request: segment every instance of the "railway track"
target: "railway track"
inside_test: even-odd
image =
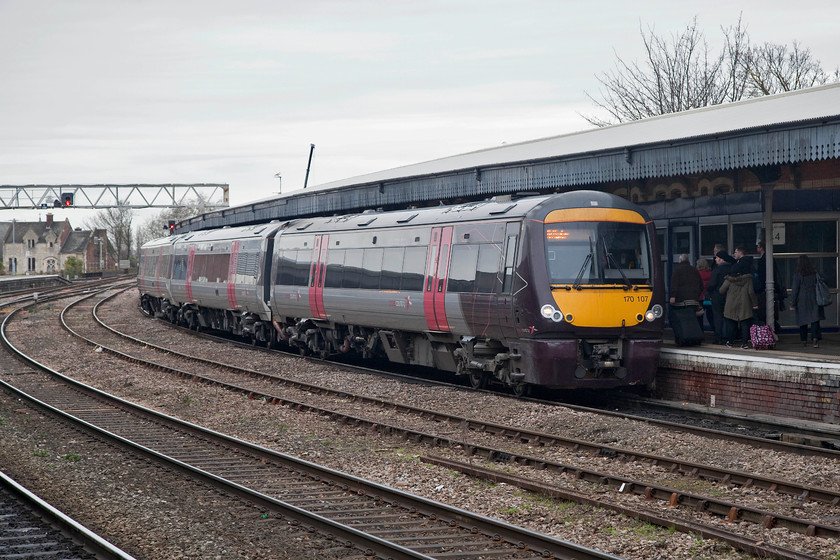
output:
[[[379,485],[204,429],[120,400],[80,384],[38,364],[19,352],[21,358],[29,361],[31,369],[13,374],[2,385],[36,405],[42,403],[68,421],[79,422],[87,429],[187,473],[251,501],[270,514],[297,522],[337,540],[339,546],[354,547],[363,554],[391,558],[429,558],[445,556],[449,558],[616,558],[610,555]],[[13,312],[3,322],[3,341],[11,348],[15,347],[6,334],[7,326],[14,318]]]
[[[523,429],[480,422],[467,418],[397,404],[341,391],[332,393],[327,388],[310,385],[195,358],[189,358],[213,369],[213,379],[184,370],[182,357],[176,358],[172,350],[166,349],[167,358],[181,360],[181,370],[156,361],[154,366],[179,376],[223,386],[266,401],[329,416],[339,422],[361,425],[418,442],[465,450],[469,454],[478,454],[494,460],[546,469],[613,488],[618,492],[641,495],[648,500],[662,500],[673,506],[688,507],[723,517],[731,521],[749,521],[767,527],[783,527],[806,534],[835,538],[839,535],[836,527],[743,506],[707,496],[699,496],[643,481],[629,479],[521,454],[509,449],[479,445],[442,436],[438,433],[427,433],[341,413],[333,409],[315,407],[311,404],[278,396],[266,390],[265,383],[287,387],[294,384],[299,389],[333,398],[341,398],[422,418],[431,423],[455,425],[461,431],[467,430],[540,447],[565,446],[577,452],[585,452],[627,461],[643,461],[686,476],[707,479],[747,488],[757,488],[822,502],[836,507],[840,501],[840,495],[836,491],[693,463],[680,462],[666,457],[649,455]],[[755,552],[756,541],[729,536],[729,542],[742,549],[771,557],[790,558],[799,557],[794,553],[766,547],[759,552]],[[708,533],[725,540],[724,532],[707,529]],[[786,446],[798,452],[817,453],[811,449]],[[697,525],[687,524],[685,531],[699,532]],[[148,350],[148,344],[142,341],[134,341]],[[126,360],[139,361],[137,357],[124,356]],[[100,341],[89,340],[90,344],[104,344]]]
[[[0,471],[0,559],[50,558],[72,560],[133,560],[133,556],[113,545],[42,500],[4,473]]]

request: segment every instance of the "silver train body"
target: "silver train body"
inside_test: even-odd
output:
[[[653,224],[642,210],[618,197],[588,190],[564,194],[478,202],[455,206],[313,218],[188,233],[152,241],[142,247],[138,276],[142,307],[150,313],[193,328],[219,329],[269,346],[284,345],[321,356],[354,351],[364,357],[383,357],[393,362],[429,366],[469,377],[475,387],[497,382],[521,393],[536,385],[558,388],[602,388],[653,383],[661,341],[664,286]]]

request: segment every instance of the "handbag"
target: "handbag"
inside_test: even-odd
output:
[[[825,280],[817,273],[815,286],[816,294],[816,302],[818,306],[823,307],[832,304],[832,298]]]

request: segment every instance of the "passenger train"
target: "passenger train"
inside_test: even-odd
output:
[[[366,358],[385,358],[395,363],[428,366],[468,378],[475,388],[498,383],[521,395],[538,386],[560,389],[650,386],[654,380],[662,340],[664,295],[663,275],[653,222],[641,208],[619,197],[591,190],[541,196],[503,197],[460,205],[299,219],[178,234],[146,243],[141,250],[138,277],[141,307],[148,313],[191,328],[222,330],[272,347],[282,344],[320,357],[351,352]]]

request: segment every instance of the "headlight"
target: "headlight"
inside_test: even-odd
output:
[[[545,304],[547,305],[542,306],[540,312],[542,316],[555,322],[562,322],[564,317],[562,312],[556,309],[550,304]]]
[[[652,322],[659,318],[663,315],[663,308],[660,304],[656,304],[650,309],[645,313],[645,318],[648,322]]]

